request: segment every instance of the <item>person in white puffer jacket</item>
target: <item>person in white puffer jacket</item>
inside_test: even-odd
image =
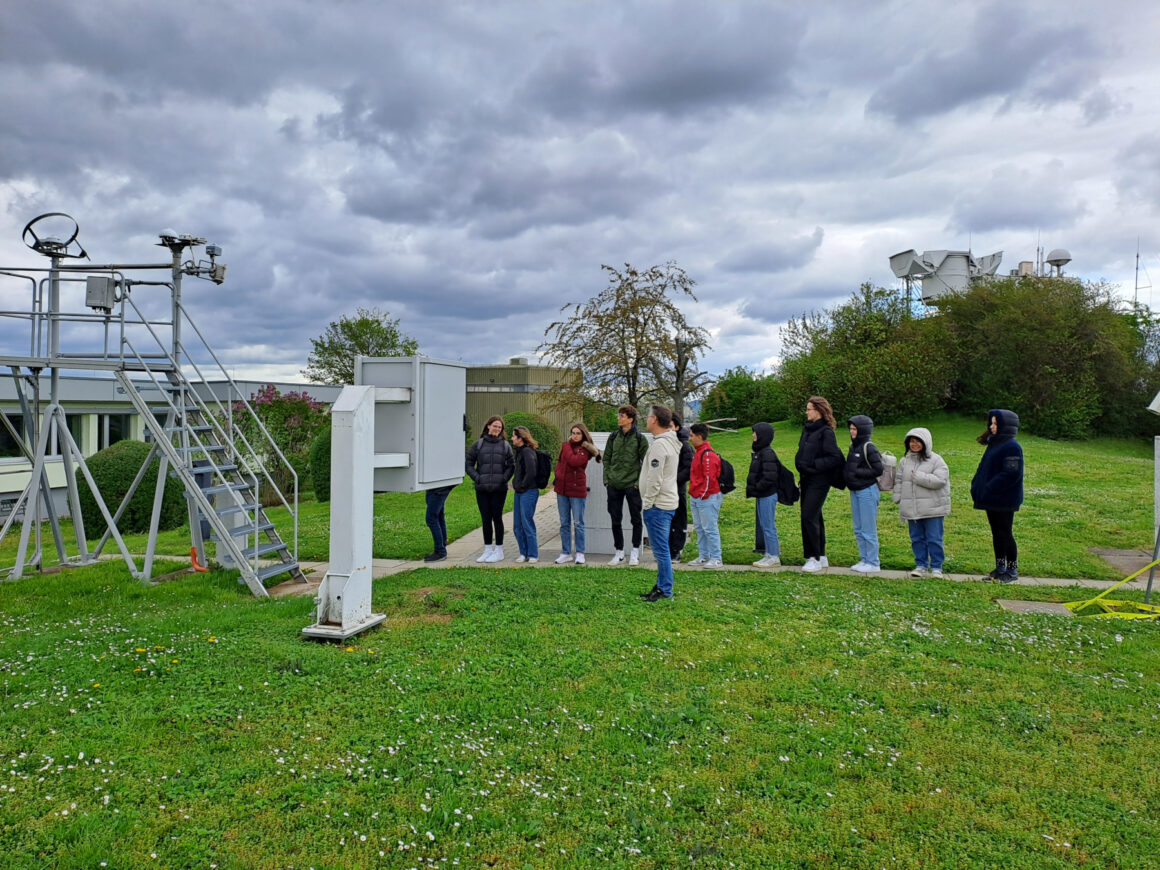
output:
[[[908,432],[904,440],[904,455],[897,463],[892,499],[899,507],[900,518],[907,522],[916,565],[909,575],[918,578],[929,575],[941,577],[945,555],[943,544],[944,518],[951,512],[949,468],[940,456],[932,451],[931,435],[928,429],[916,426]]]

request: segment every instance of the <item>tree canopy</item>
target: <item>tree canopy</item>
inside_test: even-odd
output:
[[[587,399],[614,405],[624,402],[640,407],[646,402],[665,401],[680,410],[687,399],[705,386],[708,376],[697,368],[698,359],[710,348],[708,331],[692,325],[676,304],[682,297],[696,301],[693,289],[695,282],[674,262],[639,270],[627,263],[622,270],[603,264],[609,282],[602,291],[585,302],[568,304],[560,308],[565,317],[550,324],[545,331],[545,339],[536,350],[547,365],[581,370],[583,376],[572,383],[557,385],[549,399],[555,404],[574,404]]]
[[[346,315],[328,325],[322,336],[311,340],[312,349],[307,360],[307,367],[302,372],[311,382],[336,385],[354,384],[354,361],[356,356],[382,357],[389,356],[409,356],[418,353],[418,342],[399,331],[399,319],[391,319],[388,313],[377,308],[369,309],[359,308],[354,316]]]

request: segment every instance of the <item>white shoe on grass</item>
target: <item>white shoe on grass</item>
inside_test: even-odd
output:
[[[555,563],[557,565],[569,563],[573,561],[572,556],[567,553],[562,553],[556,558]]]
[[[521,555],[517,556],[515,560],[513,560],[517,563],[523,563],[527,560],[525,556],[521,554]]]
[[[629,565],[634,566],[639,565],[639,560],[640,552],[638,547],[632,547],[629,558]]]
[[[723,567],[723,562],[719,559],[711,559],[706,561],[702,567],[707,570],[719,569]]]
[[[623,564],[625,561],[625,556],[623,550],[616,550],[612,558],[610,559],[608,564],[615,565]]]
[[[817,573],[823,570],[823,566],[818,559],[814,557],[810,557],[805,563],[802,568],[802,571],[808,573]]]
[[[781,561],[778,555],[767,555],[751,564],[756,567],[766,568],[770,567],[781,566]]]
[[[576,564],[585,564],[585,554],[581,553],[577,553],[575,556],[575,560]]]
[[[704,565],[708,560],[703,557],[699,556],[687,563],[687,566],[692,567],[700,567]]]

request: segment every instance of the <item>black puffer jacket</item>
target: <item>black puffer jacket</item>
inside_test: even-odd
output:
[[[686,426],[676,432],[681,445],[678,459],[677,476],[678,489],[682,489],[689,483],[691,472],[691,465],[694,457],[695,451],[690,442],[690,431]]]
[[[970,486],[974,509],[996,511],[1018,511],[1023,501],[1024,458],[1021,446],[1016,439],[1020,422],[1017,413],[1004,409],[992,409],[987,416],[988,426],[992,417],[998,421],[997,432],[989,436],[986,448]]]
[[[778,492],[780,461],[771,446],[774,435],[774,428],[770,423],[760,422],[753,425],[753,431],[756,437],[752,445],[752,458],[746,482],[746,498],[765,498]]]
[[[488,434],[481,437],[467,451],[465,466],[466,473],[474,482],[477,490],[488,492],[506,491],[508,482],[513,476],[515,468],[513,451],[510,443],[500,437]]]
[[[515,472],[513,480],[513,490],[518,493],[523,493],[536,488],[535,484],[538,462],[536,450],[529,445],[524,445],[516,450]]]
[[[845,458],[837,444],[835,432],[823,418],[812,422],[807,422],[800,438],[798,451],[795,457],[795,465],[799,473],[802,486],[806,486],[814,478],[829,479],[831,473],[843,465]]]
[[[858,434],[853,440],[845,462],[844,477],[847,488],[851,491],[860,491],[875,485],[884,468],[883,460],[877,448],[870,441],[873,430],[873,420],[865,415],[855,415],[849,419],[848,423],[856,427]]]

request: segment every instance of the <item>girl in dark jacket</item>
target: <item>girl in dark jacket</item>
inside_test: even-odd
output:
[[[884,467],[882,456],[870,439],[873,431],[873,421],[867,415],[855,415],[848,420],[851,444],[843,470],[844,481],[849,492],[854,531],[860,558],[851,570],[861,573],[877,573],[880,569],[879,546],[877,532],[877,520],[880,497],[877,479],[883,473]]]
[[[1022,448],[1016,440],[1020,420],[1014,412],[1004,409],[993,409],[987,413],[988,427],[977,440],[987,446],[971,484],[971,492],[974,508],[985,511],[990,525],[996,565],[994,570],[984,578],[1010,584],[1018,578],[1017,547],[1013,534],[1013,518],[1023,501],[1023,485],[1024,465]]]
[[[830,403],[821,396],[813,396],[807,401],[806,410],[807,421],[801,436],[795,462],[800,478],[801,497],[800,502],[803,549],[806,560],[802,570],[809,573],[821,572],[829,567],[825,552],[825,529],[822,510],[831,485],[832,475],[841,471],[845,458],[837,444],[835,433],[836,421]]]
[[[536,480],[538,463],[536,452],[539,445],[526,426],[515,426],[511,439],[516,455],[513,487],[515,494],[513,528],[519,552],[516,562],[527,562],[534,563],[538,561],[538,546],[537,531],[534,518],[539,496]]]
[[[498,562],[504,559],[503,546],[504,530],[502,518],[508,489],[508,482],[514,474],[514,456],[511,446],[504,438],[504,425],[502,417],[497,415],[489,418],[482,431],[481,436],[467,451],[465,466],[466,473],[475,484],[477,503],[481,517],[485,544],[484,553],[475,561],[480,562]]]
[[[757,522],[762,532],[766,554],[752,565],[759,567],[771,567],[780,566],[780,547],[776,524],[776,511],[778,500],[778,484],[781,464],[771,445],[775,435],[773,425],[760,421],[753,426],[752,458],[746,482],[746,498],[755,498],[755,509]]]
[[[583,423],[575,423],[571,428],[569,437],[562,446],[555,468],[554,490],[557,497],[562,551],[555,564],[563,564],[573,561],[572,546],[574,532],[576,564],[584,564],[586,540],[585,511],[588,491],[586,470],[590,459],[594,457],[600,462],[600,450],[595,447],[589,432]]]

